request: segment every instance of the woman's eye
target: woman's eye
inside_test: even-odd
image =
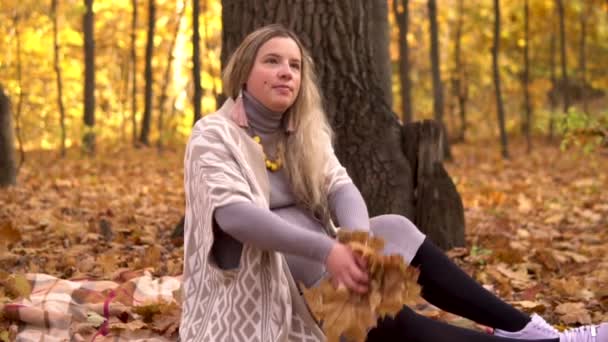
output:
[[[300,64],[295,63],[291,65],[292,68],[296,70],[300,70],[301,68]]]
[[[266,60],[267,63],[274,64],[278,63],[278,60],[275,58],[270,58]]]

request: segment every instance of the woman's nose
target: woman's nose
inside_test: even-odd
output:
[[[285,63],[284,65],[283,63],[279,69],[279,77],[282,78],[291,79],[293,76],[293,71],[288,63]]]

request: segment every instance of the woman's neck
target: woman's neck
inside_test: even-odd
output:
[[[269,109],[260,102],[252,95],[246,91],[243,91],[243,102],[248,121],[248,123],[255,132],[265,134],[274,133],[282,126],[283,112],[275,112]]]

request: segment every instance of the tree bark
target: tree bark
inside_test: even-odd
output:
[[[4,187],[16,184],[16,178],[17,170],[14,151],[14,143],[12,117],[10,100],[4,91],[3,87],[0,84],[0,187]]]
[[[524,68],[523,81],[524,103],[524,110],[525,114],[523,124],[522,126],[524,134],[526,138],[527,147],[527,151],[530,152],[532,147],[531,138],[532,116],[532,112],[529,87],[529,66],[530,68],[529,49],[530,40],[529,33],[529,5],[528,0],[525,0],[524,5],[524,38],[525,42],[524,49]]]
[[[493,71],[497,112],[501,142],[501,151],[503,158],[509,158],[508,148],[508,144],[505,126],[505,119],[504,106],[502,97],[500,73],[499,69],[500,35],[501,30],[500,23],[501,23],[500,16],[500,0],[494,0],[494,12],[495,16],[494,29],[494,43],[492,48],[493,66]]]
[[[57,102],[60,114],[61,142],[60,153],[61,157],[65,157],[66,153],[66,138],[65,115],[65,110],[63,102],[63,86],[60,59],[60,45],[58,37],[58,23],[57,14],[58,0],[52,0],[51,7],[51,15],[53,22],[53,31],[54,53],[54,68],[56,76],[57,94]]]
[[[409,45],[407,39],[409,28],[409,0],[393,0],[394,11],[398,28],[398,36],[400,57],[399,62],[399,77],[401,84],[400,94],[401,96],[401,105],[404,123],[411,123],[413,120],[413,106],[411,94],[411,80],[410,73],[409,50]],[[401,1],[401,9],[399,4]]]
[[[84,118],[85,130],[83,138],[83,151],[92,156],[95,152],[95,133],[94,129],[95,125],[95,55],[94,24],[93,0],[84,0],[86,11],[83,20],[84,42],[85,75],[84,94]]]
[[[157,148],[162,149],[163,145],[164,125],[164,117],[166,102],[168,97],[167,90],[171,80],[170,75],[171,69],[174,58],[174,51],[176,42],[185,10],[186,5],[186,1],[184,0],[177,14],[176,24],[168,52],[167,62],[161,86],[161,94],[159,100],[159,104],[158,129],[159,135],[157,143]]]
[[[587,23],[586,18],[587,14],[587,6],[585,0],[581,4],[581,12],[579,16],[580,30],[579,57],[579,69],[580,77],[582,85],[581,90],[581,98],[583,106],[583,110],[587,115],[589,112],[587,94],[587,79],[586,74],[587,70],[586,51],[587,27]]]
[[[255,0],[247,1],[225,0],[221,2],[223,7],[222,64],[226,63],[228,58],[247,33],[257,28],[272,23],[280,23],[296,32],[304,44],[311,52],[315,63],[326,111],[336,135],[336,153],[365,198],[371,216],[387,213],[403,214],[416,223],[416,196],[423,198],[428,195],[428,187],[415,190],[413,169],[405,154],[405,149],[413,138],[400,124],[395,114],[384,104],[381,84],[390,80],[380,79],[372,66],[377,60],[370,14],[375,3],[367,0],[303,1],[271,0]],[[460,244],[464,239],[464,225],[438,218],[438,225],[451,232],[449,237],[432,237],[443,249]],[[432,231],[433,227],[418,225],[422,231]],[[443,181],[453,184],[443,169]],[[441,187],[441,193],[456,190]],[[458,205],[452,205],[450,210],[458,210]],[[440,162],[435,171],[442,168]],[[426,210],[422,204],[418,210]],[[441,155],[436,158],[441,162]]]
[[[156,8],[155,0],[149,0],[148,13],[148,28],[146,49],[145,62],[145,92],[144,111],[142,121],[142,127],[139,140],[141,144],[148,146],[152,112],[153,83],[152,60],[154,49],[154,39]]]
[[[557,66],[556,59],[557,54],[556,39],[556,30],[555,15],[552,19],[552,26],[550,40],[550,77],[551,81],[552,89],[557,89],[557,74],[556,70]],[[557,106],[557,99],[556,95],[550,94],[549,97],[550,105],[550,109],[548,131],[548,136],[550,142],[553,139],[555,126],[555,114]]]
[[[20,158],[17,168],[18,171],[25,161],[25,153],[23,145],[23,140],[21,132],[21,116],[23,104],[25,99],[22,66],[22,51],[19,19],[20,20],[19,14],[16,13],[13,18],[13,24],[15,29],[17,66],[17,81],[19,89],[18,99],[15,116],[15,131],[18,143]]]
[[[388,2],[385,0],[372,0],[373,4],[371,15],[371,30],[370,34],[375,37],[372,42],[374,44],[373,49],[377,57],[377,61],[371,65],[375,68],[374,72],[378,74],[378,78],[384,80],[389,80],[381,84],[384,104],[391,109],[393,104],[392,87],[392,68],[389,48],[390,42],[388,12]]]
[[[193,120],[193,126],[201,117],[201,106],[202,94],[201,77],[200,44],[199,19],[200,13],[200,0],[193,0],[193,8],[192,12],[193,30],[192,38],[193,54],[193,68],[194,92],[193,103],[194,107]]]
[[[131,39],[130,58],[131,64],[131,110],[132,136],[133,144],[136,144],[137,140],[137,70],[137,54],[136,43],[137,21],[138,9],[137,0],[132,0],[132,16]]]
[[[464,11],[464,5],[463,0],[458,0],[458,8],[454,54],[455,68],[454,74],[457,76],[454,82],[454,87],[458,100],[459,114],[461,122],[460,133],[458,139],[460,141],[465,141],[466,137],[467,123],[466,107],[468,98],[468,88],[466,66],[462,61],[461,54],[463,21]]]
[[[430,33],[430,57],[432,69],[433,101],[434,119],[441,125],[442,129],[443,152],[445,159],[451,160],[451,154],[447,130],[443,119],[444,113],[444,104],[443,87],[441,77],[439,50],[439,45],[437,15],[437,7],[436,0],[428,0],[429,31]]]
[[[560,42],[561,61],[562,77],[562,86],[561,84],[563,99],[563,113],[567,115],[570,104],[569,93],[569,83],[567,69],[566,37],[565,11],[564,6],[562,0],[556,0],[557,9],[559,18]]]

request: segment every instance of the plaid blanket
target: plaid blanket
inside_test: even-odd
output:
[[[4,316],[18,323],[12,326],[17,341],[166,341],[177,341],[177,331],[181,311],[180,296],[181,276],[155,278],[146,270],[117,272],[112,281],[100,280],[65,280],[44,274],[27,274],[27,278],[31,285],[32,291],[29,297],[4,305]]]

